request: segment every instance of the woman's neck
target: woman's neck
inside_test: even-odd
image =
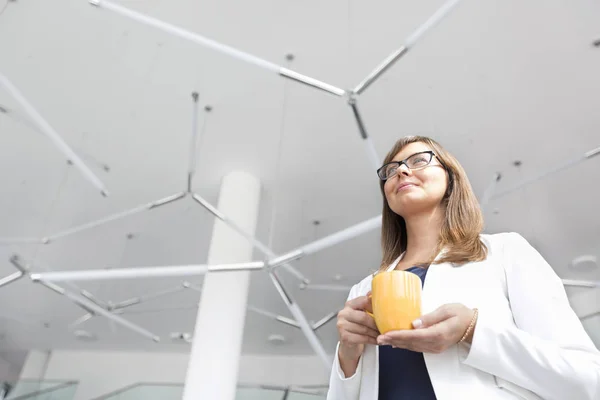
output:
[[[407,248],[403,260],[410,263],[424,262],[431,259],[437,255],[434,253],[438,246],[440,234],[443,222],[443,218],[444,214],[442,208],[437,208],[429,212],[422,213],[405,218],[407,234]]]

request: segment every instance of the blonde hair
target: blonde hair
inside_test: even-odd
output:
[[[448,187],[442,202],[445,211],[445,215],[440,234],[438,246],[434,254],[444,251],[434,263],[442,263],[447,262],[460,265],[470,262],[483,261],[487,256],[487,248],[480,238],[484,225],[483,217],[480,206],[465,172],[458,160],[433,139],[422,136],[408,136],[397,141],[386,157],[383,164],[390,162],[406,145],[419,142],[426,144],[435,153],[436,157],[445,169],[448,175]],[[406,250],[407,244],[406,224],[404,218],[392,211],[388,204],[384,190],[385,182],[381,180],[380,184],[383,197],[382,228],[381,242],[383,253],[381,268],[386,268],[393,262]],[[423,264],[431,264],[434,260],[424,260]]]

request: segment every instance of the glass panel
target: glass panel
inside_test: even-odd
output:
[[[27,397],[28,400],[31,399],[39,400],[54,399],[49,397],[39,397],[41,394],[37,397],[33,396],[37,393],[44,391],[49,394],[57,393],[59,394],[63,393],[63,396],[68,396],[69,390],[72,390],[71,399],[73,397],[77,384],[75,383],[70,384],[66,381],[38,380],[20,380],[12,385],[13,388],[6,399],[9,400],[17,398],[23,398],[28,395],[34,397]],[[70,397],[56,397],[56,399],[67,399]],[[52,388],[56,388],[56,390],[52,390]]]
[[[238,388],[237,391],[235,400],[280,400],[283,398],[284,390],[276,390],[256,388]]]
[[[599,314],[592,317],[584,319],[582,323],[588,334],[590,336],[596,347],[600,349],[600,314]]]
[[[111,396],[103,398],[103,400],[160,400],[182,399],[183,385],[160,385],[146,384],[133,387],[129,389]]]
[[[23,400],[73,400],[77,387],[77,383],[71,383],[63,381],[19,381],[6,399]]]
[[[288,396],[287,400],[325,400],[327,395],[323,394],[309,394],[293,392],[290,392],[289,396]]]
[[[183,394],[183,385],[141,385],[135,387],[128,391],[121,393],[115,397],[109,398],[112,400],[169,400],[181,399]]]
[[[74,384],[67,387],[42,394],[29,396],[22,400],[71,400],[74,398],[76,389],[77,389],[77,385]]]
[[[183,385],[165,385],[142,384],[111,396],[102,398],[102,400],[180,400],[183,395]],[[285,392],[283,389],[270,389],[241,387],[237,389],[235,400],[282,400]],[[286,400],[326,400],[326,395],[309,394],[290,392]],[[45,400],[59,400],[57,399],[42,399]]]

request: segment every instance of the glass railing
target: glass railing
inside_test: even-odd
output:
[[[267,387],[261,386],[253,387],[247,386],[237,388],[236,400],[326,400],[325,389],[305,388]],[[180,400],[183,395],[183,385],[177,384],[136,384],[93,400]]]
[[[294,392],[290,392],[286,400],[321,400],[326,399],[326,394],[313,394]]]
[[[77,382],[73,381],[30,380],[21,380],[12,385],[12,389],[6,398],[6,400],[73,400],[77,386]]]
[[[593,316],[589,317],[582,320],[582,323],[587,332],[596,346],[596,347],[600,349],[600,314]]]
[[[150,400],[160,400],[181,399],[183,392],[183,386],[176,384],[172,385],[146,384],[140,384],[131,386],[106,397],[102,397],[94,400],[135,400],[139,399]]]
[[[265,388],[241,387],[237,389],[235,400],[263,400],[261,399],[270,400],[282,400],[283,398],[284,391],[277,388]]]

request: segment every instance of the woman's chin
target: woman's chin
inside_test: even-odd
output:
[[[397,214],[404,217],[407,215],[409,215],[419,208],[419,202],[411,201],[404,201],[400,202],[397,202],[389,207]]]
[[[397,214],[403,217],[413,214],[418,213],[423,211],[423,209],[429,208],[429,200],[420,196],[412,196],[408,195],[404,195],[396,199],[396,200],[393,204],[389,204],[391,209]]]

